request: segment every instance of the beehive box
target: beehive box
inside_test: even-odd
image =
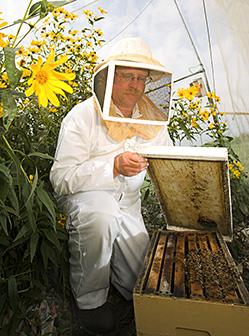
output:
[[[249,295],[230,253],[225,241],[232,241],[232,227],[231,204],[227,152],[225,148],[179,147],[166,148],[154,147],[140,147],[135,150],[149,158],[149,172],[162,208],[167,225],[167,230],[155,232],[145,259],[144,267],[139,277],[133,294],[137,335],[164,336],[249,336]]]

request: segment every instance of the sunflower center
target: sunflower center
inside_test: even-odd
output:
[[[46,83],[48,79],[48,75],[47,72],[41,69],[36,75],[36,80],[41,84],[42,84]]]

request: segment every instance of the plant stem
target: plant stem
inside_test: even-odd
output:
[[[24,16],[18,28],[17,33],[13,42],[13,48],[15,47],[15,43],[22,27],[27,15],[32,2],[32,0],[30,0],[25,12]]]
[[[15,47],[16,47],[20,44],[23,39],[25,39],[25,38],[35,26],[40,20],[40,18],[34,23],[33,27],[29,27],[31,28],[26,32],[22,38],[19,38],[21,39],[17,42]]]

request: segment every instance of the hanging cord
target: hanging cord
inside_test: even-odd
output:
[[[212,79],[214,92],[216,92],[215,83],[214,65],[213,59],[213,55],[211,43],[210,31],[209,26],[207,14],[205,2],[205,0],[203,0],[203,6],[205,18],[205,20],[207,31],[208,40],[209,50],[211,66]]]
[[[176,6],[183,23],[188,35],[194,50],[197,58],[199,62],[201,67],[204,74],[205,79],[208,91],[210,92],[211,91],[208,79],[206,74],[205,69],[202,62],[196,47],[195,46],[194,42],[187,26],[180,9],[176,0],[174,0],[174,2]]]

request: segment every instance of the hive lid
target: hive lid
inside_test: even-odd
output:
[[[179,230],[207,230],[220,232],[225,240],[232,241],[232,226],[231,199],[228,164],[228,156],[226,148],[203,147],[189,147],[141,146],[136,146],[136,151],[149,159],[149,174],[152,180],[166,220],[168,229]]]

